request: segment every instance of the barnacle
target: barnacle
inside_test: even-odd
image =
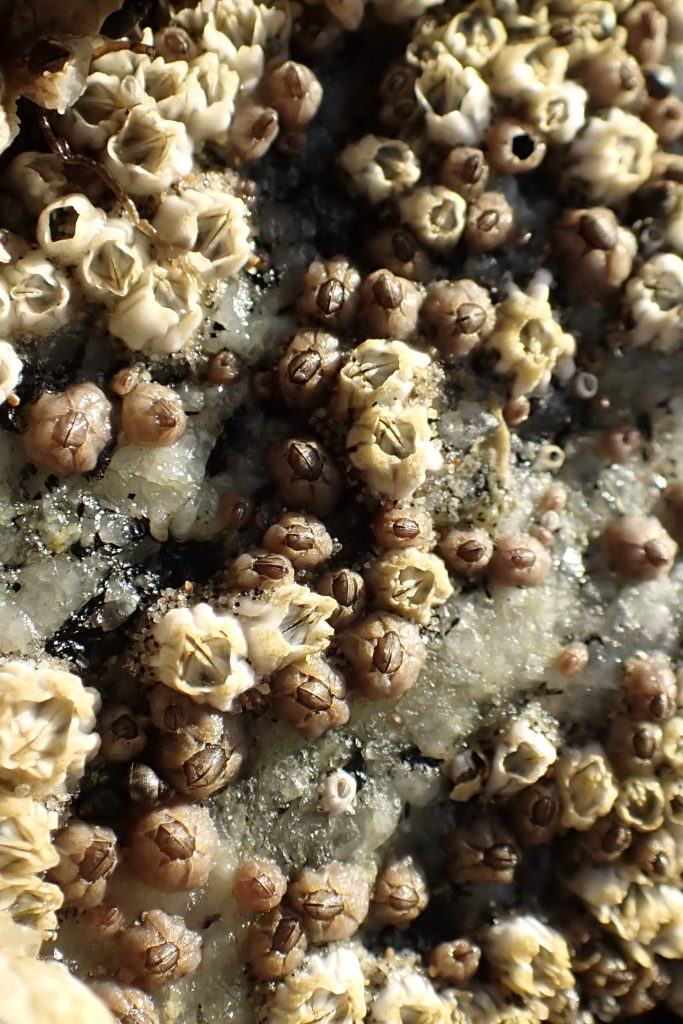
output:
[[[418,102],[424,111],[428,134],[433,141],[446,145],[476,145],[491,119],[491,102],[488,86],[473,67],[460,64],[458,60],[446,52],[439,55],[425,67],[415,84],[415,91]]]
[[[391,972],[383,985],[374,997],[370,1006],[369,1019],[377,1024],[398,1024],[407,1019],[416,1019],[425,1024],[448,1024],[451,1020],[450,1008],[447,1002],[438,994],[429,980],[423,975],[415,971],[399,969]]]
[[[420,164],[413,150],[404,141],[368,134],[345,148],[338,157],[340,166],[349,177],[352,188],[373,203],[379,203],[392,196],[402,194],[418,183],[421,171]]]
[[[647,180],[652,170],[652,161],[657,145],[657,136],[647,125],[635,116],[612,106],[601,115],[590,116],[583,128],[570,144],[563,180],[566,191],[578,191],[586,196],[590,202],[614,205],[625,198]]]
[[[409,547],[401,550],[387,552],[374,562],[364,576],[376,604],[409,619],[427,625],[433,608],[444,603],[453,592],[443,562],[435,555]]]
[[[3,1012],[9,1020],[21,1020],[28,1024],[49,1024],[56,1019],[65,1019],[77,1024],[114,1024],[114,1019],[105,1006],[83,982],[74,977],[64,965],[52,960],[38,960],[14,952],[2,951],[0,955],[0,984],[5,995]]]
[[[510,918],[492,926],[486,931],[483,942],[484,954],[497,972],[502,983],[514,993],[529,1000],[541,1019],[548,1019],[550,1012],[547,1003],[559,994],[573,988],[574,982],[568,945],[561,934],[529,914]]]
[[[199,288],[194,274],[190,269],[180,265],[165,267],[152,263],[124,293],[112,310],[109,319],[109,327],[112,333],[119,338],[133,351],[143,351],[153,356],[178,352],[186,346],[201,322],[202,314],[199,298]],[[111,259],[115,260],[118,254],[112,254]],[[117,273],[112,266],[110,273]],[[124,270],[123,279],[128,276]]]
[[[365,1019],[366,1011],[365,982],[358,958],[352,950],[341,947],[324,954],[312,954],[308,956],[302,968],[290,975],[278,985],[269,1005],[267,1019],[270,1024],[311,1024],[315,1021],[327,1018],[335,1020],[339,1024],[358,1024]]]
[[[402,402],[409,398],[417,384],[425,378],[431,362],[426,354],[397,340],[370,339],[355,348],[341,369],[336,382],[334,401],[335,410],[341,414],[348,410],[359,412],[374,405],[389,406],[395,402]]]
[[[398,405],[383,407],[370,407],[357,417],[346,438],[346,448],[349,460],[370,491],[381,496],[393,499],[406,499],[422,486],[429,473],[437,471],[441,465],[441,456],[430,426],[428,410],[423,406],[406,407]]]
[[[683,259],[671,252],[658,254],[644,263],[636,274],[627,282],[624,299],[628,315],[633,325],[627,335],[629,342],[636,346],[647,345],[658,351],[669,352],[677,350],[683,343]]]

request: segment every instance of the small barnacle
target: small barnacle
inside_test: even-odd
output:
[[[608,814],[614,805],[619,794],[619,790],[602,748],[597,744],[590,744],[583,747],[569,748],[562,752],[556,764],[554,775],[557,785],[562,807],[561,822],[563,826],[585,832],[600,818]]]
[[[56,913],[62,905],[63,897],[59,887],[46,881],[34,873],[24,875],[3,877],[0,895],[0,909],[2,913],[2,920],[5,927],[9,921],[23,929],[30,929],[33,935],[48,940],[53,938],[57,927]],[[16,937],[13,933],[11,941],[16,942]],[[19,934],[27,936],[25,931]],[[36,946],[34,954],[38,951]]]
[[[630,274],[637,247],[636,239],[632,232],[621,225],[613,212],[605,207],[565,210],[556,225],[553,240],[564,271],[563,279],[574,294],[603,302],[615,294]]]
[[[166,267],[152,263],[131,286],[126,293],[115,305],[109,317],[109,330],[133,351],[142,351],[153,357],[179,352],[190,340],[194,332],[201,322],[202,316],[198,283],[194,275],[179,265]]]
[[[88,297],[109,305],[128,294],[134,284],[142,275],[148,256],[148,244],[144,235],[127,219],[107,218],[105,225],[92,240],[75,271],[83,290]]]
[[[571,966],[570,950],[564,937],[531,915],[518,915],[496,923],[485,930],[482,941],[484,956],[493,969],[498,980],[509,989],[533,1006],[553,999],[560,994],[573,988],[575,981]],[[539,1009],[540,1016],[544,1017],[543,1011]]]
[[[683,767],[683,717],[677,715],[664,722],[661,729],[662,737],[662,743],[661,750],[665,764],[675,771],[680,771]],[[649,728],[655,728],[652,723],[648,723]]]
[[[658,254],[645,262],[626,284],[624,295],[624,304],[632,326],[626,336],[630,344],[636,347],[647,345],[658,351],[667,353],[678,350],[683,343],[683,260],[677,254],[668,252]]]
[[[159,1024],[159,1019],[152,1001],[149,995],[137,988],[112,979],[97,979],[90,982],[90,986],[92,990],[114,1015],[116,1019],[126,1024]]]
[[[303,964],[307,941],[300,919],[290,910],[277,906],[270,911],[260,914],[249,926],[242,953],[244,959],[256,976],[262,980],[275,980],[285,977],[295,971]]]
[[[296,409],[313,410],[323,403],[331,387],[341,363],[341,356],[338,339],[324,331],[314,330],[301,330],[294,335],[277,364],[277,379],[279,391],[287,404]]]
[[[242,380],[246,373],[246,367],[244,363],[239,357],[229,350],[223,350],[214,354],[209,360],[206,367],[206,378],[210,383],[220,386],[233,385]]]
[[[645,87],[644,77],[639,64],[635,57],[630,54],[615,42],[610,42],[580,65],[579,72],[581,83],[587,90],[593,105],[603,107],[613,106],[622,109],[632,108],[642,99]]]
[[[429,902],[429,894],[424,873],[411,855],[389,855],[385,859],[378,873],[371,899],[371,908],[375,918],[380,922],[399,928],[405,928],[423,912]]]
[[[655,517],[629,515],[622,517],[611,524],[606,530],[603,539],[606,556],[610,565],[616,572],[639,581],[651,580],[669,573],[679,548]]]
[[[381,548],[390,550],[395,549],[415,548],[425,550],[433,546],[434,538],[432,519],[428,511],[418,506],[397,503],[381,510],[371,523],[371,528],[375,542]]]
[[[386,552],[372,563],[365,573],[365,579],[370,593],[376,604],[407,619],[425,625],[429,623],[433,608],[443,604],[453,593],[444,564],[436,555],[411,547]]]
[[[586,831],[579,834],[578,841],[582,851],[593,864],[610,863],[621,859],[622,855],[631,845],[633,834],[630,827],[621,820],[613,810],[607,815],[600,818]]]
[[[498,52],[486,69],[486,77],[492,92],[497,96],[513,100],[526,90],[560,83],[565,79],[569,58],[565,50],[557,45],[553,39],[548,37],[532,38],[528,37],[517,42],[509,43]]]
[[[4,171],[4,180],[8,188],[21,199],[24,206],[37,218],[45,207],[62,195],[73,190],[67,179],[63,162],[56,154],[33,151],[29,150],[18,154]]]
[[[98,719],[98,729],[101,739],[100,753],[107,762],[124,762],[129,761],[138,756],[145,747],[147,740],[144,718],[134,713],[125,705],[114,705],[103,710]]]
[[[131,444],[151,447],[170,446],[183,436],[187,423],[187,418],[177,393],[172,389],[163,385],[143,382],[139,384],[123,398],[121,413],[121,423]]]
[[[463,197],[442,185],[425,186],[417,188],[398,199],[398,205],[402,221],[425,246],[440,251],[451,249],[457,244],[464,230],[467,204]]]
[[[500,172],[514,175],[527,173],[537,168],[545,157],[547,149],[546,144],[531,124],[513,117],[503,117],[494,121],[487,133],[487,152],[490,163]]]
[[[650,776],[664,760],[664,742],[662,726],[655,722],[636,719],[618,714],[612,721],[605,744],[605,748],[613,768],[619,776]]]
[[[98,69],[88,75],[83,92],[75,104],[69,107],[59,120],[59,130],[76,150],[101,150],[113,134],[120,129],[128,111],[138,103],[148,102],[139,74],[112,74]]]
[[[54,834],[54,843],[60,861],[49,871],[48,880],[59,885],[64,895],[64,907],[93,907],[103,902],[108,880],[115,870],[119,861],[119,852],[115,833],[109,828],[73,820]]]
[[[262,104],[254,100],[248,95],[243,95],[237,104],[230,128],[229,141],[235,149],[241,162],[245,163],[261,158],[269,149],[279,134],[279,120],[277,112],[271,107]]]
[[[454,784],[449,794],[450,799],[457,802],[466,802],[481,792],[488,776],[489,768],[489,762],[485,755],[477,749],[473,748],[462,751],[454,756],[448,764],[448,776]]]
[[[357,789],[357,784],[353,775],[341,769],[337,769],[326,774],[318,789],[322,808],[331,820],[345,814],[354,814]]]
[[[93,757],[99,745],[99,739],[93,731],[100,700],[97,690],[83,687],[78,676],[52,667],[45,663],[25,661],[9,661],[0,665],[0,778],[6,786],[26,785],[34,796],[60,792],[67,778],[78,779],[83,775],[85,763]]]
[[[664,823],[665,809],[665,799],[661,784],[657,778],[631,777],[619,781],[619,792],[614,805],[615,814],[622,823],[639,832],[652,832]]]
[[[646,656],[642,654],[637,654],[625,661],[622,685],[626,707],[630,716],[637,720],[660,722],[672,717],[676,709],[678,697],[677,681],[669,659],[664,656]]]
[[[329,617],[330,625],[336,629],[342,629],[356,621],[364,610],[366,602],[365,583],[360,574],[344,568],[338,570],[330,570],[322,574],[315,582],[316,589],[319,593],[335,600],[336,606]]]
[[[490,335],[495,323],[495,315],[489,293],[474,281],[466,279],[438,281],[431,285],[422,308],[422,317],[435,331],[435,344],[448,363],[456,362],[465,358]]]
[[[320,869],[303,868],[295,875],[287,890],[287,900],[302,922],[309,940],[315,944],[350,938],[356,932],[367,916],[370,898],[370,888],[359,869],[353,865],[333,862]]]
[[[399,968],[384,972],[386,980],[371,1004],[369,1019],[378,1024],[399,1024],[407,1020],[418,1021],[425,1024],[448,1024],[461,1016],[456,1010],[456,1017],[451,1017],[451,1007],[448,1001],[439,994],[429,980],[422,974],[413,969]]]
[[[288,60],[266,73],[261,83],[261,89],[265,102],[277,111],[282,124],[289,128],[299,128],[304,126],[315,116],[321,103],[323,92],[321,84],[311,69],[304,65]]]
[[[87,934],[96,941],[107,941],[119,935],[125,926],[125,918],[123,910],[119,905],[106,901],[99,905],[85,910],[81,918]]]
[[[449,189],[458,193],[469,202],[477,198],[486,188],[490,173],[489,165],[483,152],[476,148],[463,146],[453,148],[445,159],[440,170],[440,182]]]
[[[138,818],[128,837],[124,851],[126,858],[136,875],[149,886],[166,892],[191,891],[204,886],[213,867],[218,850],[217,834],[207,810],[194,804],[176,802],[164,807],[150,810]]]
[[[657,135],[639,118],[616,107],[612,107],[603,113],[589,118],[585,126],[569,144],[566,170],[563,176],[563,184],[566,191],[578,190],[584,193],[590,203],[613,205],[626,198],[646,182],[652,172],[652,161],[657,145]]]
[[[84,195],[77,193],[60,197],[44,208],[39,217],[36,229],[36,239],[39,246],[47,256],[67,265],[77,263],[88,251],[94,239],[104,226],[106,218],[104,212],[94,207]]]
[[[289,438],[275,443],[271,449],[269,459],[271,473],[285,502],[320,516],[326,516],[334,509],[341,495],[343,484],[342,476],[329,454],[318,441]]]
[[[499,358],[495,367],[496,373],[512,376],[512,397],[520,397],[537,389],[547,387],[552,373],[560,361],[572,357],[577,349],[574,336],[565,332],[554,318],[548,300],[548,288],[541,283],[530,295],[516,289],[497,307],[495,327],[486,344],[498,352]]]
[[[300,661],[295,661],[274,673],[270,682],[273,711],[279,719],[285,721],[306,737],[319,737],[329,730],[340,727],[348,721],[350,711],[346,695],[346,683],[342,674],[322,657],[315,655]]]
[[[220,144],[226,143],[235,109],[235,103],[239,88],[239,74],[225,64],[215,52],[206,50],[191,61],[187,78],[180,97],[182,105],[179,118],[184,122],[190,137],[195,143],[200,145],[207,140]],[[163,114],[162,103],[159,107]]]
[[[108,138],[103,164],[128,193],[135,196],[158,195],[192,171],[192,143],[183,124],[163,117],[155,105],[138,104],[130,109],[120,129]]]
[[[381,136],[366,135],[357,141],[349,144],[341,152],[338,158],[339,165],[348,177],[350,188],[374,204],[383,202],[391,197],[400,195],[416,185],[420,177],[421,167],[416,155],[406,142]]]
[[[252,255],[248,208],[241,198],[219,190],[186,188],[179,195],[166,194],[160,203],[153,224],[159,238],[166,246],[173,247],[183,254],[184,261],[209,281],[235,276],[246,264]]]
[[[680,857],[677,841],[671,831],[665,828],[661,828],[636,836],[629,850],[629,860],[648,877],[656,881],[674,881],[680,869]]]
[[[557,724],[543,715],[539,707],[531,706],[515,719],[495,738],[486,789],[486,797],[501,796],[510,796],[522,789],[535,783],[547,772],[557,759],[559,738],[557,732]]]
[[[390,270],[380,269],[367,276],[361,285],[359,317],[372,337],[397,339],[403,341],[409,340],[416,332],[419,312],[423,296],[413,282],[395,275]]]
[[[472,884],[489,883],[506,884],[512,882],[515,870],[520,860],[519,850],[511,832],[492,816],[480,817],[468,823],[459,825],[447,852],[447,871],[452,881],[457,884]]]
[[[513,208],[501,192],[484,192],[470,203],[467,214],[467,219],[464,238],[468,248],[476,252],[489,252],[506,244],[512,235],[515,226]]]
[[[233,878],[233,892],[238,903],[248,911],[261,913],[273,910],[281,901],[286,891],[287,885],[286,878],[277,864],[270,860],[249,858],[243,861],[238,865]]]
[[[276,987],[270,1006],[269,1024],[310,1024],[314,1021],[332,1020],[337,1024],[360,1024],[366,1017],[365,979],[357,954],[350,949],[338,946],[323,954],[309,955],[299,970],[292,973],[293,968],[284,972],[287,976],[284,981]]]
[[[555,145],[565,144],[572,141],[586,122],[586,105],[588,98],[586,91],[581,85],[571,80],[563,81],[533,87],[523,92],[519,99],[520,107],[524,119],[540,133],[548,143]]]
[[[354,670],[353,681],[365,696],[372,699],[397,698],[411,688],[416,682],[426,656],[426,651],[420,640],[418,628],[398,616],[383,612],[373,612],[351,626],[340,635],[339,642],[344,655]]]
[[[256,548],[244,552],[233,559],[228,566],[226,576],[228,584],[235,589],[241,591],[267,590],[294,583],[294,570],[291,562],[282,554],[275,554],[264,548]]]
[[[48,335],[65,324],[71,313],[71,305],[74,295],[69,281],[64,271],[55,266],[39,251],[30,252],[6,269],[7,284],[15,326],[18,331],[41,337]]]
[[[544,545],[533,535],[521,534],[509,534],[497,540],[489,566],[492,577],[503,586],[537,586],[543,583],[552,565],[550,556]]]
[[[356,347],[340,371],[337,381],[334,399],[335,411],[342,414],[348,411],[360,411],[376,405],[388,406],[395,402],[401,402],[410,397],[417,383],[425,378],[431,361],[427,355],[399,341],[380,339],[369,339]]]
[[[504,805],[508,822],[518,842],[527,845],[547,844],[557,833],[560,825],[560,801],[556,785],[551,778],[541,779],[534,784],[519,791]]]
[[[417,282],[428,281],[433,275],[434,269],[425,249],[417,240],[413,233],[404,228],[388,228],[381,230],[370,239],[367,248],[372,265],[381,269],[387,269],[393,273]]]
[[[504,47],[507,40],[507,31],[502,21],[492,15],[491,5],[484,0],[469,5],[467,9],[457,14],[436,31],[436,41],[463,64],[481,71]]]
[[[222,714],[206,706],[192,703],[183,713],[181,704],[180,713],[183,718],[183,725],[171,734],[162,736],[157,744],[157,761],[159,769],[177,793],[191,800],[202,800],[235,781],[247,756],[248,739],[243,716]],[[171,714],[179,712],[178,705],[168,704],[165,711]]]
[[[660,780],[664,799],[664,816],[666,824],[683,825],[683,780],[674,773],[663,775]]]
[[[187,928],[182,917],[169,915],[159,910],[144,911],[140,916],[141,923],[125,930],[121,935],[119,945],[122,966],[121,975],[122,979],[149,991],[154,991],[195,971],[201,962],[201,938],[198,933]]]
[[[239,620],[231,613],[217,613],[205,602],[192,607],[170,609],[153,625],[152,635],[159,648],[150,656],[150,664],[157,678],[167,686],[191,697],[199,703],[207,703],[222,711],[233,710],[238,696],[254,684],[253,672],[245,660],[247,649],[246,639]]]
[[[477,972],[481,958],[481,948],[469,938],[464,937],[440,943],[432,949],[428,955],[429,971],[430,975],[458,988],[465,988]]]
[[[287,558],[296,571],[310,571],[318,569],[331,558],[333,550],[333,541],[323,523],[314,516],[303,513],[285,512],[266,532],[263,539],[263,545],[268,551]]]
[[[418,103],[424,112],[428,137],[434,142],[449,146],[465,145],[472,146],[477,145],[490,121],[491,113],[491,97],[489,87],[473,67],[463,65],[449,53],[443,52],[438,54],[424,66],[415,83],[415,93]]]
[[[29,406],[27,415],[28,423],[22,437],[26,458],[43,471],[64,477],[86,473],[94,469],[103,450],[112,439],[111,405],[102,391],[93,384],[83,383],[72,386],[57,394],[43,393],[36,402]]]
[[[477,579],[487,570],[494,550],[494,545],[492,539],[486,531],[479,528],[465,529],[450,527],[442,531],[438,546],[438,550],[449,571],[459,577],[469,580]]]
[[[59,853],[51,841],[50,832],[57,824],[57,814],[29,796],[21,796],[2,793],[0,797],[0,877],[3,885],[10,878],[18,881],[52,868],[59,861]]]
[[[308,322],[316,322],[333,329],[345,329],[349,327],[355,315],[358,303],[358,290],[360,283],[360,275],[344,256],[336,256],[329,260],[314,260],[309,266],[302,280],[296,308],[298,315]]]
[[[380,498],[398,500],[409,498],[423,485],[429,473],[438,471],[442,464],[441,455],[430,426],[428,410],[422,405],[405,407],[397,403],[389,407],[377,406],[368,408],[358,416],[346,437],[346,448],[350,462],[369,490]]]

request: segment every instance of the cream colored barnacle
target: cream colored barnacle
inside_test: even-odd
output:
[[[95,237],[77,266],[76,273],[84,292],[88,297],[109,305],[126,296],[142,274],[148,261],[149,247],[146,237],[128,220],[123,218],[108,218],[105,225]]]
[[[370,1007],[369,1020],[376,1024],[401,1024],[405,1021],[418,1021],[422,1024],[449,1024],[452,1020],[450,1006],[442,996],[438,994],[429,979],[422,974],[406,968],[399,968],[387,972],[386,980],[373,999]]]
[[[138,196],[158,195],[192,170],[192,144],[184,124],[163,118],[156,108],[138,104],[131,109],[119,131],[108,139],[104,164],[116,179],[131,195]]]
[[[584,128],[571,142],[567,156],[567,166],[562,180],[567,191],[581,190],[591,203],[615,204],[625,199],[645,183],[652,171],[652,162],[657,146],[657,136],[639,117],[611,106],[605,113],[588,118]]]
[[[486,796],[509,796],[538,781],[557,760],[559,739],[556,723],[542,714],[539,707],[531,707],[510,723],[495,739],[486,789]]]
[[[624,298],[627,316],[632,324],[626,336],[634,348],[647,345],[660,352],[674,352],[683,346],[683,259],[674,253],[660,253],[643,264],[627,283]]]
[[[560,144],[571,142],[585,123],[588,94],[582,86],[571,80],[564,80],[560,82],[534,86],[523,92],[519,97],[519,103],[524,117],[551,143]]]
[[[575,982],[571,967],[570,952],[566,941],[560,933],[544,924],[532,915],[518,915],[491,926],[485,932],[483,942],[484,953],[501,983],[534,1007],[538,1003],[537,1011],[541,1020],[548,1018],[547,1002],[562,993],[574,988]]]
[[[0,341],[0,404],[4,403],[15,390],[21,378],[23,364],[12,345],[6,341]]]
[[[76,101],[84,89],[93,49],[92,40],[86,36],[72,35],[64,35],[51,43],[59,51],[59,58],[54,66],[41,70],[37,74],[27,70],[19,73],[17,85],[23,96],[45,109],[54,110],[61,114]]]
[[[405,618],[426,626],[429,622],[433,608],[443,604],[453,593],[446,568],[441,559],[433,554],[409,547],[384,553],[381,557],[375,560],[365,574],[367,584],[376,604]]]
[[[76,780],[82,776],[85,764],[97,751],[100,739],[92,732],[101,700],[95,690],[84,687],[76,675],[53,667],[44,662],[10,661],[0,665],[0,784],[12,788],[25,785],[35,797],[61,790],[67,778]]]
[[[467,203],[461,195],[441,185],[420,186],[399,199],[399,209],[402,220],[407,225],[422,244],[439,251],[453,248],[459,241],[465,226]]]
[[[449,146],[462,145],[476,145],[491,120],[491,98],[488,86],[473,67],[463,65],[454,57],[447,53],[440,53],[425,66],[415,84],[415,93],[418,103],[424,112],[428,136],[432,141]]]
[[[50,833],[58,825],[58,815],[28,796],[15,796],[0,792],[0,881],[16,880],[32,874],[38,874],[54,866],[59,861],[59,854],[51,842]]]
[[[0,989],[3,993],[3,1016],[10,1021],[20,1021],[24,1024],[50,1024],[58,1020],[65,1020],[73,1024],[115,1024],[114,1018],[107,1008],[87,986],[70,973],[64,965],[52,960],[38,960],[28,956],[19,956],[16,951],[2,951],[0,955]]]
[[[215,190],[186,189],[179,195],[168,195],[161,202],[153,224],[164,243],[186,250],[194,250],[186,257],[200,274],[208,278],[235,276],[247,263],[251,255],[251,244],[247,206],[241,199],[228,193]]]
[[[384,498],[403,499],[410,497],[425,481],[429,473],[438,471],[442,464],[441,455],[430,426],[428,410],[422,405],[405,407],[395,403],[390,406],[369,407],[357,417],[346,438],[346,450],[351,464],[371,492]]]
[[[150,658],[150,664],[157,679],[169,687],[187,695],[200,704],[208,704],[222,711],[233,710],[238,696],[255,684],[254,675],[246,660],[247,641],[238,618],[228,612],[217,612],[209,605],[202,602],[192,607],[176,608],[165,613],[153,626],[152,636],[158,646]]]
[[[132,351],[142,351],[152,356],[165,355],[181,351],[191,339],[202,318],[199,289],[196,278],[191,269],[178,265],[162,266],[153,263],[143,273],[128,292],[114,307],[109,318],[109,327],[112,333],[126,344]]]
[[[338,375],[333,403],[335,412],[342,414],[349,410],[361,411],[375,405],[388,406],[395,402],[404,402],[409,398],[418,382],[423,379],[430,364],[429,356],[399,341],[383,339],[370,339],[355,348]]]
[[[324,954],[314,954],[307,957],[303,966],[278,984],[268,1008],[267,1017],[268,1024],[312,1024],[316,1021],[333,1021],[337,1024],[361,1024],[366,1015],[365,981],[358,956],[351,950],[341,946]]]
[[[70,312],[69,306],[73,296],[70,282],[63,271],[56,267],[39,251],[28,254],[6,269],[6,274],[17,330],[42,337],[47,335],[67,322]]]
[[[190,136],[198,145],[210,139],[220,143],[225,141],[233,117],[240,81],[237,72],[223,64],[216,53],[207,51],[196,58],[190,65],[189,82],[196,82],[201,98],[198,108],[185,123]]]
[[[54,936],[57,925],[56,911],[62,906],[63,900],[61,890],[55,885],[45,881],[36,874],[6,878],[0,885],[0,924],[4,924],[8,918],[17,925],[44,940]],[[13,934],[13,945],[17,940]]]
[[[503,49],[507,40],[507,32],[504,23],[492,14],[491,5],[485,0],[479,0],[449,20],[436,34],[436,39],[456,58],[463,64],[481,70]]]
[[[348,176],[352,189],[373,203],[378,204],[392,196],[399,195],[416,185],[421,175],[420,164],[413,150],[404,141],[369,134],[350,144],[342,151],[338,159],[339,165]]]
[[[519,42],[509,43],[498,52],[486,69],[487,80],[494,94],[504,98],[515,99],[524,90],[559,83],[565,79],[568,63],[568,56],[566,50],[556,44],[554,39],[546,37],[525,39]]]
[[[93,205],[83,194],[74,193],[59,198],[44,208],[39,217],[36,232],[36,239],[39,246],[46,255],[60,263],[70,265],[78,262],[90,248],[94,240],[105,224],[106,216],[104,212]]]
[[[66,111],[59,124],[60,130],[74,147],[101,150],[108,140],[120,127],[130,109],[146,99],[143,86],[139,78],[132,74],[121,76],[94,70],[88,77],[83,94],[75,104]]]
[[[70,187],[65,174],[63,161],[55,154],[26,151],[16,156],[5,171],[5,181],[8,187],[21,201],[24,206],[36,217],[40,214],[44,207],[69,191]]]
[[[584,747],[567,748],[557,761],[555,775],[561,802],[561,823],[566,827],[581,831],[587,830],[599,818],[607,815],[614,805],[619,793],[613,774],[603,750],[598,744],[591,744]]]

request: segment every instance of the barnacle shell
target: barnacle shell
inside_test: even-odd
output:
[[[152,356],[178,352],[188,343],[201,321],[202,313],[199,297],[199,290],[194,275],[179,266],[161,267],[155,263],[147,268],[113,309],[109,321],[109,329],[133,351],[143,351]]]
[[[644,122],[634,115],[613,107],[601,115],[589,118],[584,128],[570,144],[564,182],[566,190],[581,189],[590,202],[612,204],[618,203],[640,187],[650,177],[653,156],[657,147],[657,136]]]
[[[71,286],[64,272],[56,267],[37,250],[30,253],[8,268],[6,272],[12,306],[18,329],[39,336],[45,336],[66,323],[71,311],[69,307],[72,296]]]
[[[683,345],[683,259],[672,252],[658,254],[643,264],[635,275],[630,278],[626,286],[624,300],[634,325],[627,333],[628,342],[637,347],[648,345],[659,352],[674,352]]]
[[[56,864],[59,859],[57,851],[50,841],[50,831],[58,826],[58,815],[30,797],[14,796],[0,792],[0,878],[3,882],[9,879],[15,882],[26,876],[44,871]]]
[[[417,184],[421,173],[421,167],[413,150],[404,141],[369,134],[344,148],[338,158],[339,164],[349,177],[352,188],[373,203],[380,203],[392,196],[401,194]]]
[[[214,190],[185,189],[179,196],[171,195],[162,200],[153,224],[164,242],[186,250],[194,250],[188,258],[198,272],[210,278],[235,276],[245,265],[251,256],[250,234],[248,220],[248,211],[244,202],[236,196]]]
[[[380,496],[395,499],[405,499],[414,493],[426,480],[428,473],[437,471],[441,465],[441,455],[432,434],[427,408],[420,405],[406,407],[396,404],[391,406],[367,408],[356,420],[347,435],[346,448],[350,462],[370,491]]]
[[[555,775],[562,805],[561,821],[563,825],[582,831],[586,830],[599,818],[609,813],[617,798],[619,792],[602,748],[597,744],[591,744],[581,748],[568,748],[558,759]]]
[[[401,341],[381,339],[368,339],[355,348],[338,374],[334,399],[335,411],[342,414],[348,410],[359,411],[375,405],[388,406],[395,402],[402,402],[409,398],[417,382],[424,378],[430,364],[429,355],[412,348]]]
[[[464,66],[448,53],[443,53],[427,64],[415,84],[415,95],[424,112],[429,137],[435,142],[450,146],[461,145],[476,145],[491,119],[491,100],[489,88],[473,67]]]
[[[423,1024],[449,1024],[451,1017],[449,1005],[436,991],[431,983],[423,974],[403,968],[392,970],[388,975],[386,982],[372,1001],[369,1018],[375,1024],[399,1024],[408,1019],[418,1020]]]
[[[125,190],[136,196],[158,195],[192,170],[192,144],[182,123],[163,118],[156,108],[140,104],[131,109],[119,131],[110,137],[106,149],[104,164]]]
[[[5,341],[0,341],[0,404],[6,401],[10,394],[12,394],[20,381],[23,364],[21,360],[17,355],[12,345]],[[2,298],[0,293],[0,303]]]
[[[539,708],[531,707],[516,719],[496,738],[486,790],[487,796],[509,796],[540,779],[557,759],[559,738],[556,725],[541,714]]]
[[[148,259],[148,244],[145,237],[129,220],[122,218],[107,218],[106,224],[95,237],[78,265],[76,272],[84,292],[89,297],[109,305],[127,294],[142,274]]]
[[[364,576],[377,605],[424,625],[428,624],[433,608],[444,603],[453,592],[444,563],[435,555],[411,547],[400,550],[390,551],[375,560]]]
[[[541,1020],[548,1019],[548,1010],[543,1006],[543,1002],[574,986],[574,979],[571,969],[570,953],[566,941],[559,932],[550,928],[531,915],[520,915],[491,926],[485,933],[483,944],[485,955],[493,967],[499,980],[509,989],[526,1000],[530,999]]]
[[[277,985],[267,1016],[268,1024],[312,1024],[316,1021],[334,1020],[336,1024],[358,1024],[366,1018],[365,983],[359,960],[352,950],[340,947],[325,954],[313,954],[307,957],[304,966]]]
[[[72,1024],[115,1024],[114,1019],[104,1004],[79,980],[73,976],[65,966],[54,961],[41,960],[20,956],[13,952],[0,952],[0,989],[3,993],[3,1014],[7,1020],[20,1021],[24,1024],[51,1024],[58,1020],[68,1021]]]
[[[46,255],[60,263],[71,264],[76,263],[89,249],[93,240],[105,225],[105,213],[98,209],[82,194],[76,193],[58,198],[43,209],[38,219],[36,237],[39,245]],[[61,219],[70,217],[74,220],[61,237],[60,225]]]

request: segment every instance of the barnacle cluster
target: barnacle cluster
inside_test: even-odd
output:
[[[683,153],[683,13],[677,0],[163,0],[53,4],[32,0],[30,17],[14,4],[0,51],[0,552],[0,975],[13,1019],[262,1024],[591,1024],[683,1009],[683,666],[679,658],[683,622]]]

